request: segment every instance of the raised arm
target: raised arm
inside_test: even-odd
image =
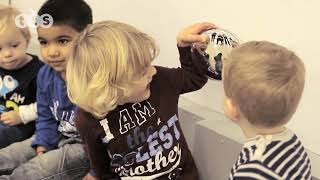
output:
[[[204,23],[197,23],[190,26],[184,29],[178,33],[177,38],[177,43],[178,47],[186,47],[191,46],[196,42],[204,43],[208,41],[209,40],[207,36],[207,35],[200,34],[208,30],[216,28],[216,27],[214,24],[206,22],[202,22]]]
[[[215,28],[215,25],[211,23],[198,23],[190,26],[182,30],[177,36],[177,44],[180,56],[181,67],[174,70],[175,71],[170,70],[166,73],[169,79],[173,79],[172,85],[174,86],[178,94],[181,94],[197,90],[203,87],[206,83],[208,79],[206,73],[208,69],[208,65],[204,58],[204,56],[200,54],[197,50],[192,50],[192,45],[197,42],[202,43],[207,42],[209,37],[205,35],[201,35],[202,32]]]

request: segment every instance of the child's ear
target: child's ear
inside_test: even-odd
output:
[[[231,99],[227,97],[225,99],[225,108],[224,106],[226,114],[232,121],[237,122],[240,118],[240,110],[236,102]]]

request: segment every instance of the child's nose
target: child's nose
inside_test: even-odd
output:
[[[48,52],[48,56],[53,57],[59,56],[59,51],[58,47],[54,46],[56,45],[52,45],[48,47],[48,51],[46,52]]]
[[[4,56],[5,58],[9,58],[13,56],[13,54],[12,50],[8,49],[7,49],[5,50],[4,51]]]

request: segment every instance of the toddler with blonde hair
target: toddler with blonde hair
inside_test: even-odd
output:
[[[0,8],[0,115],[0,149],[5,147],[15,142],[24,140],[32,136],[35,130],[35,121],[37,118],[36,93],[37,86],[36,80],[39,69],[41,68],[43,64],[36,55],[28,54],[27,51],[31,36],[28,28],[19,28],[15,23],[16,18],[22,13],[16,7],[2,5]]]
[[[152,179],[156,178],[194,180],[199,179],[197,169],[180,126],[178,114],[178,102],[180,94],[197,90],[204,86],[207,81],[206,72],[208,67],[203,56],[196,51],[191,52],[191,45],[195,42],[207,42],[207,37],[199,34],[204,31],[216,27],[210,23],[201,23],[193,25],[181,31],[177,37],[178,48],[180,55],[181,68],[168,68],[151,65],[158,53],[158,49],[154,41],[150,36],[127,24],[114,21],[104,21],[89,26],[79,37],[77,41],[67,67],[67,79],[68,91],[71,101],[80,106],[77,115],[76,126],[85,142],[91,165],[91,175],[99,179],[119,178],[124,179]]]

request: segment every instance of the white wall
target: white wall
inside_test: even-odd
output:
[[[320,27],[318,17],[320,17],[320,11],[318,11],[320,4],[319,0],[268,0],[263,1],[251,0],[199,0],[195,1],[187,0],[160,0],[156,1],[144,0],[87,0],[93,9],[95,21],[106,20],[116,20],[125,22],[133,25],[154,36],[161,48],[161,52],[155,63],[165,66],[179,66],[178,57],[175,42],[175,37],[181,28],[196,22],[203,21],[211,21],[222,27],[226,28],[234,32],[243,40],[267,40],[275,42],[288,47],[295,51],[304,60],[307,70],[306,85],[302,100],[298,110],[289,125],[301,138],[307,148],[314,152],[320,154],[320,137],[317,133],[320,127],[318,115],[317,102],[320,102],[320,72],[320,60],[318,60],[318,51],[317,47],[320,43],[320,37],[318,34]],[[222,112],[222,106],[223,90],[220,82],[211,81],[200,91],[186,95],[187,98],[214,111]],[[37,11],[44,0],[13,0],[13,4],[25,9],[31,8]],[[8,2],[2,0],[0,2]]]
[[[249,0],[238,1],[234,0],[225,0],[221,1],[213,0],[184,1],[180,0],[171,1],[171,0],[154,1],[132,0],[121,0],[117,2],[111,1],[95,1],[93,8],[96,14],[96,20],[109,19],[124,21],[134,25],[155,36],[160,45],[161,53],[156,63],[163,65],[174,66],[178,65],[177,54],[175,47],[175,36],[180,29],[185,26],[198,21],[211,21],[236,33],[244,40],[267,40],[275,42],[293,49],[305,61],[307,72],[307,80],[304,95],[298,111],[289,125],[302,139],[307,148],[320,154],[320,136],[314,134],[320,127],[320,123],[317,119],[317,113],[316,102],[320,102],[320,95],[316,92],[320,92],[319,77],[320,64],[317,60],[318,56],[316,47],[320,42],[320,36],[316,36],[320,29],[320,25],[315,18],[320,17],[320,12],[316,10],[320,5],[319,0],[310,0],[306,1],[298,0],[284,0],[280,1],[276,0],[263,1]],[[187,95],[187,97],[195,102],[208,107],[213,110],[222,112],[222,105],[221,105],[223,94],[221,84],[213,81],[208,83],[202,91]]]

